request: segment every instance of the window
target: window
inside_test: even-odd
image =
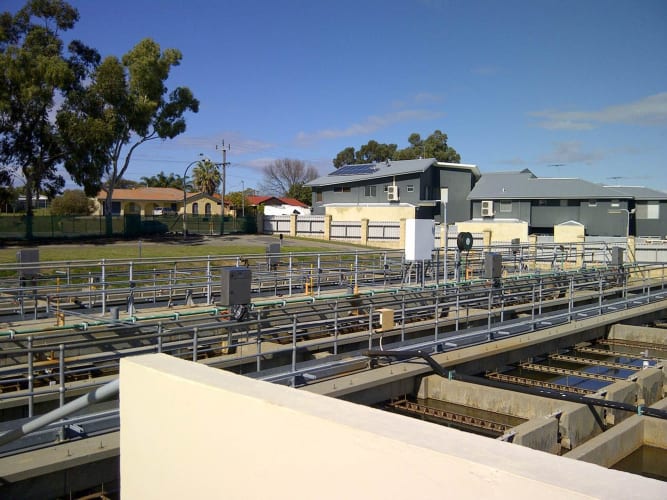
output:
[[[590,207],[597,207],[597,200],[589,200],[588,205]]]
[[[636,218],[645,220],[650,219],[659,219],[660,211],[660,205],[658,201],[649,201],[642,203],[637,203],[636,210]]]
[[[504,212],[507,213],[512,212],[512,203],[511,201],[507,201],[501,200],[499,203],[500,208],[500,212]]]
[[[414,192],[414,185],[407,185],[406,187],[406,191],[409,192]]]
[[[384,193],[387,193],[388,191],[388,185],[385,185],[383,189]]]
[[[334,187],[334,192],[337,193],[341,193],[341,192],[345,193],[350,192],[350,187],[344,186],[338,186]]]
[[[191,207],[193,216],[194,215],[198,215],[199,211],[198,203],[193,203]]]
[[[316,202],[322,202],[323,200],[323,196],[321,191],[317,191],[316,194]]]
[[[210,203],[206,203],[205,206],[205,215],[211,215],[211,205]]]
[[[375,197],[376,195],[376,186],[374,185],[366,185],[364,188],[364,195],[367,197]]]

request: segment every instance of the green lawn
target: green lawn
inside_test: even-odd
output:
[[[158,243],[142,241],[141,245],[137,242],[121,242],[101,244],[63,245],[64,244],[39,245],[40,261],[78,261],[106,259],[120,259],[174,257],[191,257],[212,255],[224,255],[247,256],[253,254],[266,254],[266,244],[214,244],[195,242],[184,243],[180,242],[170,242]],[[305,241],[303,246],[291,245],[282,247],[282,253],[295,252],[331,252],[332,248],[324,249],[315,245],[310,246]],[[9,248],[0,248],[0,263],[16,263],[16,254],[20,247],[16,246]]]

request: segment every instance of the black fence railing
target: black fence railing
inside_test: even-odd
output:
[[[94,237],[107,237],[106,220],[104,216],[67,216],[53,215],[49,216],[1,215],[0,220],[0,240],[59,239]],[[183,232],[183,215],[163,216],[143,216],[135,214],[112,217],[111,235],[116,237],[153,236],[167,234],[178,234]],[[214,235],[234,233],[257,233],[256,217],[235,217],[225,216],[223,225],[220,215],[203,215],[187,214],[187,234]]]

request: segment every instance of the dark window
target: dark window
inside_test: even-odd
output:
[[[376,186],[374,185],[366,185],[364,188],[364,195],[367,197],[375,197],[376,195]]]

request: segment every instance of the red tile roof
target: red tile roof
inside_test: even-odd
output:
[[[265,204],[271,200],[275,200],[279,203],[272,203],[274,204],[278,204],[295,206],[304,208],[309,206],[293,198],[284,197],[264,196],[258,196],[252,195],[247,197],[248,203],[255,206]]]

